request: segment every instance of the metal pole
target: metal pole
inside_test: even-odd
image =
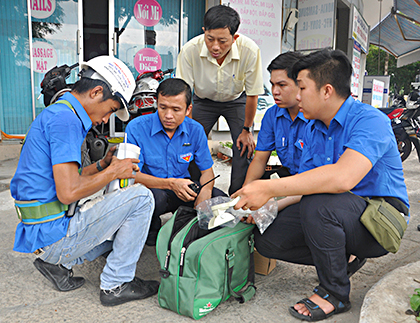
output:
[[[34,90],[35,85],[34,76],[33,65],[32,44],[32,30],[31,9],[31,1],[27,0],[28,14],[28,26],[29,46],[29,54],[30,72],[31,86],[32,106],[32,117],[34,121],[36,117],[35,100],[35,88]]]
[[[380,4],[379,17],[379,30],[378,35],[379,39],[378,56],[378,75],[380,75],[380,58],[381,50],[380,46],[381,38],[381,14],[382,4],[382,0],[378,0]]]

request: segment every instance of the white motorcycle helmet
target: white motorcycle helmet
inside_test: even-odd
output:
[[[93,79],[97,79],[106,83],[109,87],[112,94],[118,96],[123,106],[123,108],[115,112],[118,118],[123,121],[128,121],[129,117],[128,106],[134,90],[136,86],[134,77],[128,67],[120,60],[112,56],[105,55],[103,56],[99,56],[81,64],[81,76]]]

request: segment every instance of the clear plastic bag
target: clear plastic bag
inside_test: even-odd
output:
[[[197,205],[196,207],[198,218],[200,228],[208,230],[210,221],[215,215],[213,214],[212,207],[218,205],[232,201],[230,197],[219,196],[204,201]],[[220,226],[225,227],[225,226],[233,228],[244,216],[244,211],[235,210],[231,207],[226,210],[226,213],[232,214],[233,218],[231,221],[221,224]]]
[[[277,201],[273,198],[269,200],[268,200],[266,204],[265,204],[259,209],[255,211],[251,214],[261,234],[265,233],[264,232],[277,216],[278,212],[278,208]]]
[[[236,210],[232,207],[230,207],[223,213],[228,213],[228,216],[222,215],[223,219],[220,225],[222,227],[234,227],[243,217],[247,217],[248,215],[252,215],[261,234],[265,231],[268,226],[273,222],[277,215],[277,202],[273,199],[271,199],[259,209],[255,211],[243,210],[242,209]],[[211,221],[215,216],[211,207],[232,201],[232,199],[228,197],[221,197],[215,197],[202,202],[196,206],[200,228],[208,230],[211,225]]]

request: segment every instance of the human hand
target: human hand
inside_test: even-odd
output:
[[[252,133],[245,130],[244,129],[238,137],[236,143],[236,145],[239,151],[241,151],[240,155],[241,157],[245,153],[246,149],[248,149],[247,158],[251,158],[255,148],[255,142]]]
[[[138,165],[139,161],[139,160],[135,158],[131,158],[119,159],[117,157],[113,156],[110,165],[105,169],[109,172],[112,172],[114,176],[114,179],[122,179],[135,178],[135,172],[137,172],[140,170]]]
[[[250,213],[247,217],[244,217],[240,220],[243,222],[245,222],[249,224],[256,224],[255,220],[254,219]]]
[[[103,159],[103,163],[105,167],[103,167],[104,169],[110,165],[111,161],[117,146],[111,146],[106,155]]]
[[[260,208],[272,197],[269,190],[267,188],[267,181],[263,180],[255,180],[244,186],[244,187],[232,194],[231,198],[235,198],[238,196],[242,197],[240,199],[234,207],[234,209],[238,209],[242,208],[244,210],[250,210],[254,211]]]
[[[197,196],[197,195],[189,186],[189,185],[195,183],[189,179],[176,178],[172,178],[171,181],[170,187],[171,189],[177,196],[179,198],[185,202],[193,201]]]

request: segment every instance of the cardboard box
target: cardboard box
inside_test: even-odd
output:
[[[265,257],[258,253],[258,252],[255,248],[254,251],[254,257],[255,269],[255,273],[263,275],[268,275],[276,266],[276,259],[268,258]]]

